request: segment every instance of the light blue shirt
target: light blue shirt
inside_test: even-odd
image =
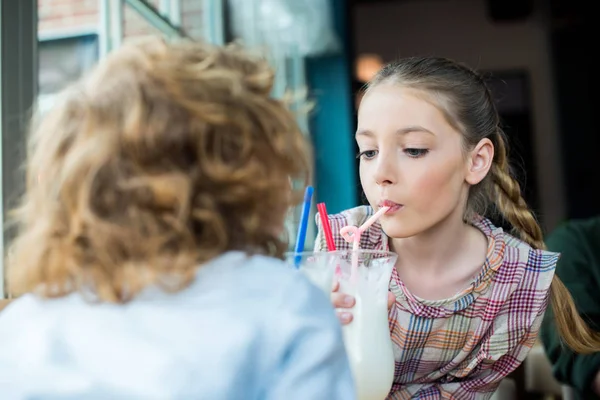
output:
[[[276,259],[233,252],[224,255],[200,268],[194,284],[177,294],[165,294],[156,290],[148,290],[127,305],[88,304],[77,294],[54,300],[45,300],[29,295],[19,298],[0,314],[0,396],[1,400],[73,399],[148,400],[152,399],[171,400],[187,399],[210,400],[316,400],[355,399],[352,377],[342,340],[341,329],[327,295],[308,282],[303,275]]]

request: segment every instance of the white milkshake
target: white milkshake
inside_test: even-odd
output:
[[[333,282],[333,277],[338,258],[337,253],[333,252],[320,252],[316,253],[310,252],[295,253],[291,252],[285,254],[287,264],[303,273],[311,282],[329,296]]]
[[[300,271],[306,275],[311,282],[322,290],[329,295],[333,284],[334,266],[326,260],[322,260],[320,264],[318,263],[307,263],[303,265]]]
[[[353,280],[347,272],[350,268],[347,262],[342,264],[343,275],[340,281],[340,291],[355,296],[356,303],[352,310],[354,317],[352,323],[343,327],[344,341],[349,358],[356,386],[358,400],[384,400],[389,393],[393,382],[395,364],[393,349],[388,322],[387,295],[391,271],[395,262],[395,255],[387,256],[392,253],[386,253],[386,257],[375,259],[359,255],[358,278]]]

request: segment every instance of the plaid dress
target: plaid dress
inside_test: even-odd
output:
[[[394,383],[387,399],[486,399],[491,397],[501,380],[521,364],[535,342],[548,300],[548,292],[560,254],[539,250],[535,250],[525,243],[505,233],[485,218],[481,217],[472,223],[488,237],[487,257],[481,272],[467,289],[449,299],[431,301],[418,298],[409,292],[394,269],[390,283],[390,289],[397,299],[389,314],[389,323],[396,361]],[[350,250],[352,245],[344,240],[338,232],[346,225],[360,226],[374,212],[370,207],[362,206],[329,217],[337,250]],[[388,239],[377,222],[361,235],[361,249],[389,250]],[[317,214],[318,233],[314,251],[328,251]]]

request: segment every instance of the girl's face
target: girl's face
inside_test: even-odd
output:
[[[356,137],[359,149],[361,185],[371,206],[376,210],[383,206],[391,206],[390,210],[381,219],[383,229],[391,238],[405,238],[427,231],[449,218],[462,218],[466,205],[469,186],[478,183],[487,173],[493,152],[490,143],[480,143],[470,154],[465,154],[461,135],[449,124],[441,111],[429,101],[426,93],[389,84],[372,87],[362,99],[358,114],[358,126]]]

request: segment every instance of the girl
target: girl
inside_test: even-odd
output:
[[[351,248],[338,233],[346,225],[360,226],[378,207],[389,206],[389,211],[362,236],[361,248],[389,250],[399,255],[390,284],[390,328],[396,356],[395,381],[389,399],[477,399],[490,397],[501,380],[522,362],[535,341],[549,297],[557,315],[557,324],[565,343],[578,352],[588,352],[600,349],[600,337],[588,329],[576,313],[570,294],[553,274],[559,254],[545,251],[540,228],[521,196],[519,186],[509,173],[505,137],[490,93],[481,77],[468,68],[443,58],[408,58],[385,67],[369,85],[360,104],[356,137],[359,149],[361,184],[371,207],[358,207],[330,217],[338,249]],[[518,238],[508,235],[483,217],[489,206],[494,206],[513,226]],[[332,299],[337,308],[351,308],[355,299],[335,292]],[[326,250],[324,238],[319,229],[316,251]],[[351,309],[339,314],[343,324],[352,321]]]
[[[155,40],[122,48],[102,62],[89,76],[74,85],[32,133],[25,196],[16,214],[19,230],[9,260],[11,289],[34,294],[21,296],[0,315],[0,398],[15,399],[351,399],[355,396],[338,320],[327,296],[280,260],[287,245],[280,240],[288,207],[303,196],[291,192],[290,179],[307,180],[310,165],[306,144],[293,116],[281,102],[270,97],[274,74],[265,61],[251,56],[237,47],[217,48],[186,41],[173,44]]]

